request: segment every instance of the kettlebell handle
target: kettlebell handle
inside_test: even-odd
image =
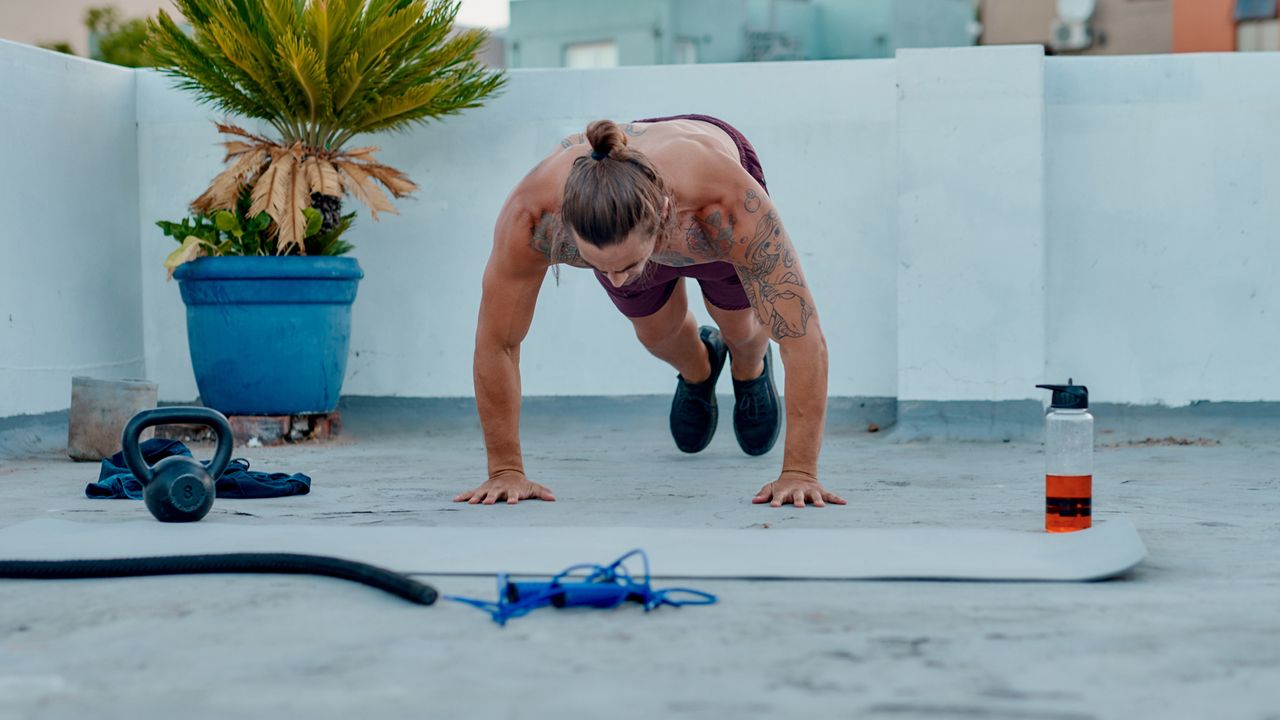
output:
[[[170,407],[145,410],[132,417],[126,425],[122,434],[122,449],[126,465],[145,487],[153,480],[152,468],[147,464],[141,452],[139,439],[143,430],[150,427],[168,424],[200,424],[212,428],[217,436],[217,446],[207,472],[216,481],[229,463],[234,446],[234,439],[230,423],[224,415],[217,411],[209,408],[191,406],[187,407]]]

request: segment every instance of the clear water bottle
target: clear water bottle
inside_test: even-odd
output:
[[[1046,512],[1045,527],[1048,532],[1071,532],[1091,527],[1092,505],[1093,442],[1093,417],[1088,410],[1088,389],[1069,380],[1067,385],[1036,385],[1053,392],[1050,407],[1046,415]]]

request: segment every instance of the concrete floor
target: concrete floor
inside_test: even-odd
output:
[[[975,718],[1070,720],[1090,718],[1280,718],[1280,435],[1226,434],[1217,445],[1142,444],[1142,435],[1165,438],[1165,428],[1150,427],[1129,438],[1099,431],[1095,478],[1095,511],[1129,514],[1142,532],[1151,557],[1126,578],[1095,584],[861,582],[702,582],[695,585],[721,595],[712,608],[537,612],[500,629],[478,610],[445,601],[425,609],[355,584],[314,577],[206,576],[84,581],[0,581],[0,718],[299,717],[339,718],[758,717]],[[727,419],[711,448],[696,457],[679,454],[665,434],[664,418],[639,412],[575,423],[530,422],[524,437],[528,470],[561,498],[555,503],[474,508],[449,502],[455,492],[481,481],[485,455],[473,422],[392,433],[389,424],[351,422],[345,437],[330,444],[237,450],[259,469],[311,473],[312,495],[278,500],[218,501],[206,522],[255,524],[608,525],[707,527],[800,527],[938,525],[1036,530],[1042,522],[1042,449],[1037,443],[898,443],[891,432],[830,437],[823,452],[823,480],[851,501],[847,507],[773,509],[748,502],[781,464],[780,448],[764,458],[747,458],[737,449]],[[34,518],[58,518],[102,524],[147,516],[140,502],[86,500],[82,491],[98,469],[50,454],[0,463],[0,528]],[[430,577],[441,592],[492,597],[494,582],[480,578]]]

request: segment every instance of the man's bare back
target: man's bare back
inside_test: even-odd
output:
[[[658,123],[628,123],[620,126],[628,139],[628,146],[644,153],[662,173],[677,199],[675,224],[681,230],[657,248],[650,259],[661,265],[680,267],[724,260],[721,250],[731,239],[732,231],[710,206],[722,197],[722,188],[711,174],[712,167],[722,172],[725,159],[735,168],[740,161],[738,147],[725,131],[709,123],[696,120],[671,120]],[[575,160],[591,153],[583,133],[568,137],[517,186],[515,193],[528,193],[537,219],[532,232],[531,246],[551,262],[581,268],[590,268],[581,258],[559,216],[564,185]]]

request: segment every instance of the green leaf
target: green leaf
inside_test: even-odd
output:
[[[221,210],[216,212],[213,218],[214,223],[218,230],[238,235],[241,231],[241,227],[239,222],[235,215],[226,210]]]
[[[193,39],[169,17],[166,11],[161,9],[156,17],[148,20],[148,36],[146,47],[156,67],[178,80],[179,87],[196,93],[198,100],[235,114],[265,119],[274,112],[261,98],[237,82],[233,66],[223,58],[206,38]],[[207,24],[212,20],[202,7],[208,0],[192,3],[179,0],[179,8],[184,16],[194,23]]]
[[[210,242],[218,240],[218,229],[211,223],[206,223],[202,217],[193,218],[183,218],[180,223],[165,221],[157,221],[156,224],[165,236],[173,238],[179,242],[184,242],[188,236],[194,236],[203,241]]]
[[[304,237],[313,235],[318,232],[323,222],[323,217],[321,212],[311,207],[303,208],[303,213],[306,219],[306,225],[304,233]]]
[[[155,223],[166,237],[176,237],[180,243],[182,238],[176,236],[181,226],[176,223],[160,220]]]
[[[354,249],[354,246],[342,240],[335,240],[323,249],[321,254],[327,256],[338,256],[347,254]]]
[[[356,217],[356,213],[352,212],[342,216],[337,224],[328,231],[305,239],[307,255],[341,255],[350,251],[353,246],[339,239],[351,226]]]
[[[292,89],[307,100],[308,118],[311,122],[332,117],[332,105],[330,88],[327,77],[327,70],[318,53],[305,42],[304,38],[292,35],[286,35],[282,42],[280,49],[282,61],[289,70]]]

